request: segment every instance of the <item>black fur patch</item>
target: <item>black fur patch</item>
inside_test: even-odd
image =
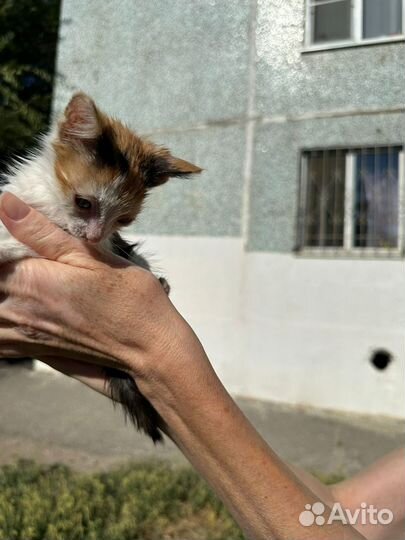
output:
[[[126,259],[131,261],[138,266],[146,270],[150,271],[151,269],[149,264],[147,260],[135,250],[139,247],[139,243],[129,243],[117,232],[113,234],[112,241],[113,253]]]
[[[106,127],[96,141],[95,152],[95,156],[98,164],[103,167],[119,168],[121,174],[125,175],[129,169],[129,164],[127,159],[118,148],[115,142],[112,130]]]

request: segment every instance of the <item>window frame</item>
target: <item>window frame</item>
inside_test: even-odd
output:
[[[403,258],[405,254],[405,147],[404,143],[385,143],[370,145],[313,147],[299,149],[299,175],[296,238],[296,246],[294,250],[298,256],[324,258]],[[397,246],[392,248],[370,247],[355,247],[354,242],[354,212],[356,168],[356,151],[368,148],[385,148],[387,147],[399,147],[398,160],[398,239]],[[308,153],[318,151],[334,151],[337,150],[346,150],[344,209],[344,234],[342,247],[313,247],[305,246],[303,240],[305,232],[304,224],[306,207],[308,163]]]
[[[351,24],[352,38],[348,40],[329,41],[324,43],[312,43],[312,22],[311,9],[313,6],[313,0],[305,0],[305,18],[304,47],[303,52],[313,52],[334,49],[391,43],[400,42],[405,42],[405,0],[402,0],[402,33],[395,36],[385,36],[374,38],[370,38],[366,39],[362,37],[363,27],[363,0],[351,0],[351,5],[352,13]]]

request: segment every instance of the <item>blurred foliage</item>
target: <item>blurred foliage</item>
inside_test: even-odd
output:
[[[65,466],[44,466],[22,461],[14,465],[3,466],[0,470],[0,540],[185,540],[242,540],[243,536],[221,504],[194,471],[187,467],[180,468],[161,463],[139,464],[128,465],[107,473],[82,474],[73,472]]]
[[[0,167],[12,155],[20,152],[32,145],[36,134],[46,129],[51,105],[53,75],[58,31],[60,0],[0,0]]]
[[[315,476],[319,480],[326,485],[332,485],[343,481],[347,477],[342,473],[323,474],[315,471],[316,472],[312,472],[313,476]]]

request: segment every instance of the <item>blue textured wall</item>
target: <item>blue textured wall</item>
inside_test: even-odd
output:
[[[404,75],[405,43],[395,43],[303,54],[304,20],[304,2],[272,0],[121,0],[114,2],[103,0],[64,0],[58,61],[58,78],[55,96],[55,110],[59,112],[76,88],[86,90],[109,112],[123,119],[135,129],[168,146],[179,156],[195,162],[206,170],[200,178],[186,182],[176,180],[156,190],[135,229],[141,233],[225,236],[245,236],[247,249],[286,252],[294,246],[299,152],[301,147],[405,142],[405,92]]]
[[[312,148],[341,146],[372,145],[381,143],[396,144],[405,141],[405,128],[404,115],[396,114],[349,116],[340,118],[293,121],[258,126],[256,131],[251,190],[251,199],[248,249],[252,251],[273,251],[282,252],[289,251],[295,246],[295,239],[298,192],[299,156],[302,148]]]
[[[115,2],[103,0],[64,0],[58,63],[59,78],[55,98],[55,110],[61,110],[74,90],[80,88],[91,94],[103,108],[124,120],[137,131],[150,134],[153,140],[169,146],[174,153],[203,167],[206,171],[201,177],[185,182],[174,180],[151,195],[141,220],[136,226],[136,231],[160,234],[185,234],[238,236],[240,232],[242,197],[242,175],[245,151],[244,121],[248,94],[249,0],[177,0],[170,2],[159,0],[122,0]]]
[[[251,185],[248,250],[288,252],[294,247],[300,149],[327,146],[390,144],[405,143],[405,43],[397,43],[355,47],[315,52],[304,52],[304,1],[258,0],[256,43],[255,109],[260,119],[256,122]]]
[[[259,113],[266,116],[285,115],[355,109],[380,108],[405,106],[404,68],[405,58],[405,43],[399,43],[365,46],[360,46],[307,53],[303,54],[304,32],[304,1],[258,0],[256,43],[257,63],[256,108]]]

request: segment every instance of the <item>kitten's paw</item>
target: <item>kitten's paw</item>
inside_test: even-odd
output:
[[[164,277],[161,277],[158,279],[167,295],[169,295],[170,291],[170,286],[168,282]]]

